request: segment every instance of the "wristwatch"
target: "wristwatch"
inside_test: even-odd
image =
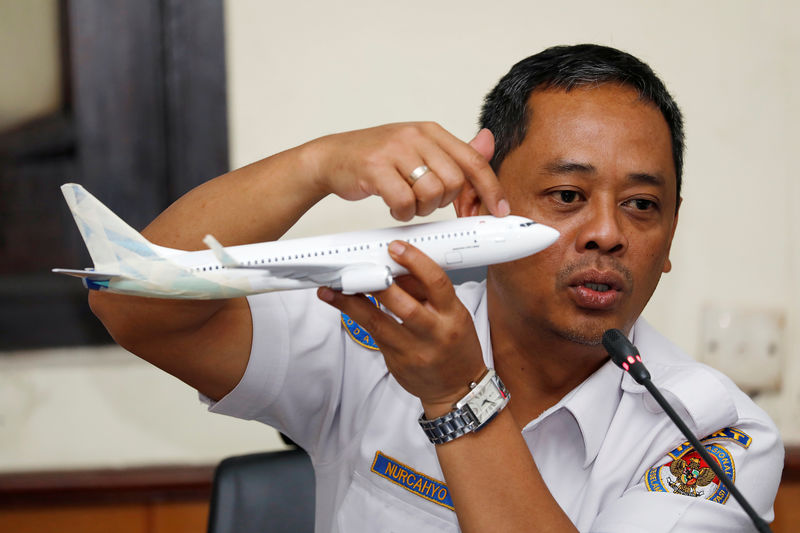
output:
[[[431,442],[435,444],[441,444],[449,442],[470,432],[478,431],[505,407],[510,399],[510,395],[502,381],[493,369],[488,369],[479,382],[470,383],[470,392],[455,404],[452,411],[440,417],[430,420],[424,419],[424,412],[420,417],[418,422]]]

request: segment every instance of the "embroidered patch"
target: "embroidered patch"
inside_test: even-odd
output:
[[[371,468],[372,472],[388,480],[421,497],[449,509],[454,510],[453,504],[446,484],[420,473],[390,457],[384,455],[381,451],[377,451]]]
[[[702,439],[701,442],[705,444],[722,440],[734,442],[740,445],[746,449],[751,445],[752,438],[742,431],[736,428],[724,428]],[[692,449],[692,447],[688,441],[682,444],[668,454],[673,460],[680,457]]]
[[[723,440],[737,443],[746,449],[750,446],[752,439],[751,437],[742,431],[736,428],[724,428],[703,439],[702,442],[707,442]]]
[[[341,313],[341,320],[350,337],[356,342],[362,346],[369,349],[378,351],[381,348],[379,348],[370,334],[356,322],[345,313]],[[380,307],[380,305],[374,296],[367,294],[366,296],[369,301],[373,303],[376,307]]]
[[[724,505],[730,495],[728,490],[720,481],[699,454],[690,447],[677,456],[670,455],[674,459],[663,465],[653,467],[648,470],[645,476],[645,481],[648,491],[655,492],[668,492],[693,497],[701,497]],[[704,447],[719,464],[728,479],[735,482],[735,467],[733,459],[728,451],[724,447],[714,444],[708,444]]]

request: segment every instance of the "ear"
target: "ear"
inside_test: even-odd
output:
[[[672,267],[669,255],[671,248],[672,241],[674,237],[678,222],[679,214],[679,210],[682,203],[682,197],[678,199],[676,211],[672,226],[670,237],[670,247],[667,251],[667,254],[662,270],[663,273],[667,273],[671,271]]]
[[[458,196],[453,202],[458,217],[476,216],[481,213],[482,202],[471,182],[466,180]],[[483,156],[486,161],[491,161],[494,154],[494,137],[489,129],[483,127],[469,143],[470,146]]]

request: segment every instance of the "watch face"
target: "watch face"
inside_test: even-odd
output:
[[[500,404],[502,404],[505,399],[500,390],[491,385],[483,388],[480,394],[477,394],[474,398],[470,400],[468,404],[473,413],[480,423],[484,422],[496,413]]]
[[[482,422],[486,420],[493,415],[499,402],[495,400],[488,398],[483,398],[479,403],[479,405],[470,405],[477,419]]]

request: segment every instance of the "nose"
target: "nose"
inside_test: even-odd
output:
[[[623,230],[620,218],[623,214],[610,201],[608,204],[596,205],[585,210],[586,218],[583,222],[578,235],[576,245],[579,251],[596,250],[602,253],[619,254],[625,251],[628,246],[627,238]]]

